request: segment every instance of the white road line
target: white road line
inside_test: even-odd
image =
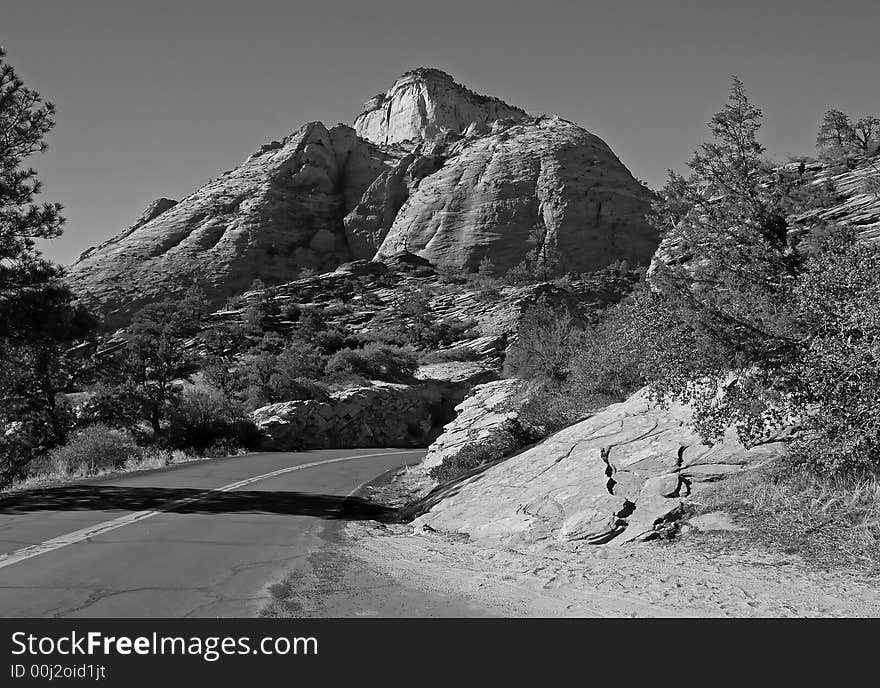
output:
[[[206,491],[202,494],[173,501],[160,509],[136,512],[50,539],[44,542],[26,547],[10,553],[0,555],[0,569],[90,538],[152,517],[177,507],[207,499],[214,493],[225,492],[244,487],[259,481],[296,471],[328,464],[366,458],[417,453],[413,450],[347,456],[293,466],[245,479],[217,488]]]

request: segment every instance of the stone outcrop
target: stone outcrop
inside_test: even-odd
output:
[[[822,222],[848,225],[856,229],[866,241],[880,241],[880,155],[869,158],[855,159],[852,167],[841,165],[830,165],[817,162],[805,164],[804,174],[808,176],[810,186],[818,190],[825,188],[832,188],[837,197],[836,201],[827,207],[808,212],[791,218],[794,224],[804,226]],[[799,163],[791,163],[782,167],[792,174],[798,167]]]
[[[264,145],[237,168],[218,177],[178,203],[164,199],[151,206],[135,225],[98,247],[87,252],[69,268],[69,280],[82,301],[105,314],[110,325],[123,324],[139,305],[178,294],[197,280],[214,304],[246,289],[257,278],[274,282],[291,280],[302,267],[330,269],[350,258],[342,221],[376,177],[397,162],[398,156],[359,139],[352,128],[342,125],[329,129],[314,121],[283,140]]]
[[[425,458],[419,465],[419,469],[427,472],[447,460],[451,460],[463,450],[475,444],[490,443],[497,434],[504,433],[509,424],[517,422],[518,414],[515,410],[511,410],[511,401],[521,390],[523,382],[513,379],[503,379],[476,386],[468,397],[455,407],[456,415],[455,419],[444,427],[443,432],[429,447]]]
[[[253,414],[254,421],[265,437],[265,449],[278,451],[319,448],[388,447],[394,446],[417,447],[426,446],[439,432],[440,427],[448,415],[449,404],[440,387],[431,384],[407,385],[377,382],[367,387],[356,387],[336,392],[324,400],[301,400],[278,403],[257,409]]]
[[[787,217],[790,230],[800,234],[817,225],[846,225],[855,229],[863,240],[873,242],[880,241],[880,156],[852,158],[848,164],[816,161],[803,163],[793,162],[777,167],[778,172],[789,176],[802,175],[808,189],[815,193],[817,197],[824,197],[828,202],[822,206]],[[673,231],[666,235],[658,247],[648,272],[649,279],[661,265],[687,265],[691,255],[682,245],[681,237]]]
[[[541,443],[469,477],[435,491],[422,505],[429,510],[414,521],[415,527],[429,526],[437,530],[467,533],[472,539],[510,546],[549,539],[596,544],[619,544],[652,538],[683,511],[683,498],[698,493],[703,485],[758,466],[784,452],[784,440],[779,436],[751,449],[744,448],[732,435],[712,447],[704,445],[688,426],[689,410],[679,405],[665,410],[652,405],[643,391],[553,435]]]
[[[396,205],[403,194],[408,195],[390,225],[380,203],[369,212],[360,207],[356,212],[376,218],[372,227],[361,227],[361,236],[373,232],[373,240],[363,239],[369,246],[381,240],[376,259],[408,251],[428,259],[434,265],[449,268],[475,270],[482,259],[488,257],[500,271],[518,265],[535,246],[534,237],[539,235],[547,247],[555,249],[565,270],[592,271],[619,259],[635,264],[647,264],[657,245],[657,236],[646,220],[653,194],[635,179],[601,139],[572,123],[557,117],[513,122],[495,122],[486,134],[468,136],[446,147],[442,166],[416,184],[398,184],[394,196]],[[367,198],[379,198],[384,188],[367,192]]]
[[[461,134],[470,126],[507,118],[518,119],[528,117],[525,112],[498,99],[477,94],[454,81],[450,75],[436,69],[418,68],[401,76],[387,92],[376,95],[364,104],[363,110],[355,121],[355,129],[362,138],[381,144],[422,141],[435,138],[445,133]]]

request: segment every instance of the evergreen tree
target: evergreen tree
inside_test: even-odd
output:
[[[125,345],[105,372],[111,383],[118,382],[116,392],[120,399],[134,399],[139,408],[142,419],[149,422],[155,437],[163,434],[163,422],[176,403],[179,391],[176,381],[187,378],[196,369],[197,355],[187,344],[199,330],[207,305],[204,295],[197,289],[191,289],[182,299],[162,301],[148,305],[136,313],[131,324],[124,333]]]
[[[692,173],[686,178],[671,172],[652,219],[679,259],[659,262],[650,278],[654,291],[639,296],[650,332],[635,333],[634,338],[648,338],[652,357],[645,370],[657,395],[681,397],[695,405],[697,428],[708,438],[716,438],[726,425],[735,424],[746,442],[760,435],[773,420],[776,391],[800,350],[802,334],[792,304],[792,286],[803,261],[790,234],[785,212],[792,207],[790,180],[782,180],[763,156],[764,149],[757,139],[763,113],[748,101],[742,82],[734,77],[728,104],[708,123],[714,140],[703,145],[689,163]],[[729,385],[730,374],[737,376],[737,385]]]
[[[45,137],[54,125],[55,108],[35,91],[25,87],[0,48],[0,390],[0,483],[4,483],[19,475],[34,457],[65,440],[70,423],[59,403],[59,393],[70,390],[77,375],[85,367],[83,357],[72,350],[75,343],[93,332],[96,323],[85,311],[74,304],[72,295],[61,282],[62,270],[40,255],[36,242],[58,236],[63,222],[58,203],[36,203],[42,188],[35,170],[24,166],[28,157],[46,150]]]
[[[46,150],[45,137],[54,125],[55,106],[43,100],[37,92],[25,87],[12,66],[5,59],[5,52],[0,48],[0,299],[7,310],[0,324],[0,336],[12,336],[20,322],[8,312],[14,302],[27,292],[40,291],[59,276],[60,268],[43,259],[36,247],[36,240],[57,237],[61,232],[61,206],[56,203],[36,204],[36,197],[42,190],[34,169],[24,167],[25,160],[34,154]]]

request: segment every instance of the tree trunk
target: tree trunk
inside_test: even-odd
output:
[[[162,433],[160,422],[160,417],[158,405],[154,405],[151,409],[150,416],[150,420],[153,432],[155,436],[160,436]]]

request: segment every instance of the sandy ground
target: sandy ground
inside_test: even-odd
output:
[[[352,569],[364,571],[393,583],[392,588],[454,601],[450,614],[528,617],[880,617],[880,579],[867,577],[854,570],[818,570],[789,555],[758,552],[725,552],[707,542],[703,534],[686,535],[672,543],[645,543],[619,548],[538,544],[530,550],[492,549],[469,541],[466,535],[423,532],[415,534],[409,525],[383,525],[367,521],[347,524],[340,537]]]

